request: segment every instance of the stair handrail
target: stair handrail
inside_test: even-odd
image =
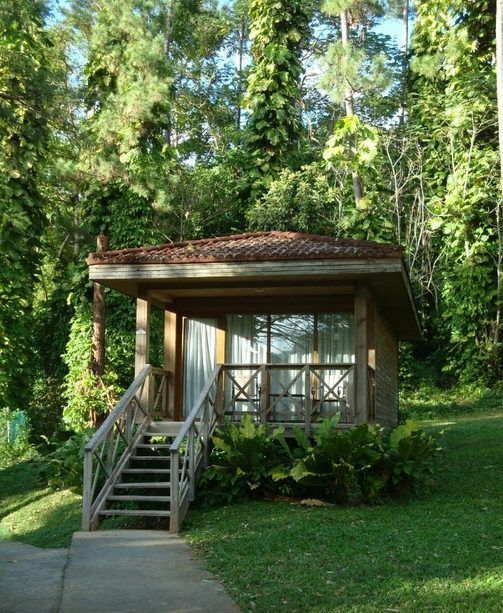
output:
[[[149,392],[150,377],[153,373],[153,367],[148,363],[141,370],[113,409],[86,445],[84,451],[83,495],[82,528],[85,532],[96,526],[99,511],[116,479],[117,475],[126,463],[132,450],[150,420],[154,403],[149,400]],[[101,469],[106,476],[106,480],[101,486],[100,491],[96,493]],[[93,470],[93,458],[96,459],[96,471]],[[121,454],[121,442],[126,446]]]
[[[220,364],[215,367],[209,378],[207,383],[198,396],[182,427],[170,447],[171,471],[170,531],[176,534],[181,524],[189,501],[193,500],[195,493],[196,474],[207,459],[210,437],[218,419],[217,408],[220,379],[223,366]],[[211,400],[211,390],[215,386],[214,396]],[[185,442],[186,447],[182,454],[182,446]]]

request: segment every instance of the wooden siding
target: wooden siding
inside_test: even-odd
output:
[[[374,273],[397,273],[402,274],[402,266],[401,259],[396,258],[376,259],[359,259],[325,260],[245,262],[174,264],[111,264],[91,265],[89,269],[90,279],[99,282],[104,280],[121,279],[140,281],[169,280],[179,283],[185,281],[192,282],[196,279],[254,278],[259,280],[265,277],[288,277],[312,279],[316,277],[321,278],[328,276],[344,277],[348,278],[368,275]]]
[[[398,343],[395,335],[386,321],[376,308],[375,317],[375,336],[376,386],[375,409],[377,423],[385,427],[391,427],[396,425],[398,421]]]

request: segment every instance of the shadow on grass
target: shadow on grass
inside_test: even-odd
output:
[[[41,547],[64,547],[68,545],[74,531],[80,529],[81,507],[80,497],[68,490],[56,491],[51,490],[40,480],[36,463],[28,461],[24,461],[0,470],[0,520],[0,533],[1,537]]]
[[[35,462],[26,460],[17,463],[5,468],[0,468],[0,505],[7,498],[11,496],[20,497],[36,490],[44,489],[45,487],[38,478]]]
[[[18,501],[10,506],[2,504],[0,515],[0,520],[12,514],[29,505],[46,497],[51,494],[46,489],[42,493],[29,496],[25,496],[22,501]]]
[[[26,507],[24,515],[17,514],[9,516],[4,520],[5,524],[3,528],[6,538],[38,547],[49,548],[69,547],[73,533],[80,529],[81,517],[81,507],[78,497],[67,501],[58,499],[58,493],[52,495],[51,506],[44,507],[33,505]],[[46,500],[50,500],[51,496],[48,496]]]
[[[22,461],[0,470],[0,520],[10,514],[14,513],[25,506],[43,498],[49,494],[46,485],[42,483],[38,476],[37,468],[35,463],[31,461]]]

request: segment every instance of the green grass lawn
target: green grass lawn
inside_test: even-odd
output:
[[[449,421],[428,422],[427,427],[434,431],[446,430],[441,441],[444,449],[438,481],[433,491],[419,499],[389,502],[375,507],[342,508],[338,507],[308,508],[286,502],[251,502],[205,511],[191,510],[182,535],[197,548],[207,567],[220,578],[241,608],[246,611],[477,611],[484,612],[503,611],[503,412],[500,408],[483,414],[458,416]],[[38,484],[34,463],[23,462],[0,471],[0,537],[46,547],[68,546],[73,531],[80,528],[80,496],[68,490],[54,492]],[[121,526],[111,522],[107,527]]]
[[[80,529],[81,519],[81,497],[70,490],[54,491],[40,484],[35,464],[27,460],[0,470],[0,538],[19,541],[40,547],[65,547],[69,545],[73,532]]]
[[[503,415],[500,410],[496,415],[457,418],[449,423],[429,423],[428,427],[435,431],[446,430],[441,442],[445,450],[435,490],[421,499],[385,503],[379,506],[362,508],[307,508],[284,502],[251,502],[205,511],[192,511],[183,534],[200,552],[208,568],[218,576],[244,611],[479,611],[484,612],[503,611]]]

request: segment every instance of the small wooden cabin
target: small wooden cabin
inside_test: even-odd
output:
[[[348,427],[365,421],[393,427],[398,420],[398,341],[420,339],[420,326],[401,249],[395,246],[365,241],[295,233],[271,231],[220,237],[141,248],[93,253],[89,256],[90,279],[132,297],[137,302],[135,371],[138,375],[150,360],[150,326],[152,309],[160,309],[164,315],[164,370],[167,382],[160,412],[167,419],[180,422],[188,415],[216,368],[220,369],[221,385],[214,411],[236,421],[246,412],[261,420],[282,425],[303,424],[309,430],[322,417],[340,416],[339,427]]]

